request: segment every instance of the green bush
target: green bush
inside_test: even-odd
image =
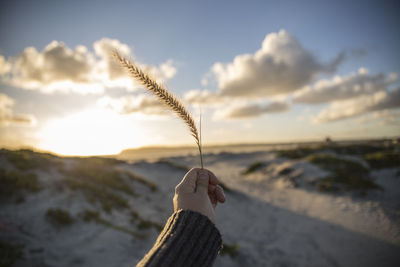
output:
[[[307,156],[317,151],[322,148],[319,146],[314,148],[310,147],[301,147],[293,149],[279,150],[273,151],[279,156],[277,157],[281,157],[293,159],[299,159]]]
[[[158,186],[153,182],[149,181],[142,177],[137,175],[130,172],[124,172],[124,174],[128,176],[128,178],[134,181],[141,183],[151,189],[151,191],[156,191],[158,190]]]
[[[331,173],[332,174],[315,182],[319,191],[334,191],[339,190],[339,185],[344,187],[344,189],[349,190],[356,190],[379,189],[383,189],[369,178],[369,169],[362,165],[362,164],[355,161],[336,157],[329,155],[312,155],[307,158],[310,162]]]
[[[400,154],[399,152],[391,151],[382,151],[380,152],[373,153],[367,154],[364,156],[364,158],[372,168],[376,169],[389,168],[399,167],[400,165]]]
[[[13,267],[17,260],[22,259],[24,246],[23,245],[19,245],[13,244],[3,241],[0,240],[0,267]]]
[[[262,162],[256,162],[247,167],[245,171],[242,172],[243,175],[247,175],[252,173],[260,169],[266,165]]]
[[[231,258],[235,258],[239,254],[239,250],[240,246],[236,244],[231,244],[223,243],[223,245],[222,249],[220,253],[222,255],[227,255],[231,257]]]
[[[118,194],[101,185],[91,182],[83,180],[72,178],[68,178],[64,181],[70,189],[74,190],[78,190],[82,192],[85,196],[88,201],[92,203],[100,203],[102,207],[106,212],[110,212],[114,208],[128,208],[129,206],[127,200]]]
[[[42,189],[40,185],[36,174],[32,173],[26,173],[16,170],[7,171],[4,169],[0,168],[0,196],[11,196],[23,192],[37,192]]]
[[[326,155],[320,154],[318,155],[312,155],[307,158],[307,160],[314,164],[315,164],[324,169],[329,171],[336,172],[351,173],[364,174],[364,175],[369,173],[369,169],[360,163],[356,161],[342,158],[330,155]]]
[[[163,227],[161,224],[150,220],[140,219],[139,224],[136,226],[140,229],[145,229],[154,228],[160,232],[162,231]]]
[[[130,222],[133,224],[137,223],[137,227],[140,229],[145,229],[154,228],[160,232],[162,231],[163,227],[163,225],[159,223],[149,220],[147,220],[141,217],[139,213],[133,210],[131,212],[131,217]]]
[[[59,167],[63,164],[60,159],[50,154],[34,152],[34,151],[26,149],[16,150],[7,150],[3,149],[1,153],[5,153],[7,160],[11,163],[18,169],[23,171],[37,169],[35,168],[42,169],[47,169],[53,166]]]
[[[74,219],[73,218],[68,211],[58,208],[55,209],[49,208],[46,213],[46,218],[53,224],[57,226],[66,226],[70,225],[74,223]]]
[[[116,162],[110,159],[96,158],[86,158],[82,159],[79,159],[78,164],[71,169],[69,175],[79,180],[83,180],[95,183],[103,187],[107,187],[129,194],[133,196],[135,195],[131,187],[125,181],[122,177],[123,174],[119,171],[114,169]]]
[[[126,233],[136,238],[142,239],[146,238],[146,235],[141,234],[134,231],[125,227],[119,226],[112,223],[102,218],[99,212],[90,210],[85,210],[83,213],[83,220],[86,222],[93,222],[104,225],[105,226],[115,230],[118,231]]]
[[[173,168],[175,168],[181,170],[185,172],[187,172],[191,169],[190,168],[184,165],[179,164],[174,162],[167,159],[161,159],[154,163],[163,164],[165,164]]]

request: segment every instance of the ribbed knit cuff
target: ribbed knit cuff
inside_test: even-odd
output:
[[[212,266],[213,263],[222,245],[222,241],[220,233],[213,223],[205,216],[197,212],[189,210],[181,210],[174,213],[168,220],[164,228],[153,247],[143,259],[139,262],[137,266],[173,266],[177,267],[184,266]]]

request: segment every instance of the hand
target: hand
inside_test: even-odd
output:
[[[197,168],[193,168],[187,173],[179,184],[175,187],[175,195],[173,201],[174,207],[174,211],[181,210],[191,210],[196,211],[206,216],[214,223],[216,219],[215,210],[218,202],[224,203],[226,199],[224,192],[215,175],[209,170]]]

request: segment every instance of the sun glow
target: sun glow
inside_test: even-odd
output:
[[[138,147],[148,144],[147,136],[140,124],[126,116],[122,116],[106,110],[100,109],[90,109],[58,119],[50,121],[43,127],[39,134],[40,141],[38,148],[51,151],[64,155],[78,155],[80,156],[118,154],[122,149]]]

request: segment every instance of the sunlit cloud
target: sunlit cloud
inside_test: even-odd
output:
[[[167,114],[167,110],[163,104],[154,97],[146,94],[139,94],[141,95],[118,97],[120,98],[114,98],[107,96],[101,98],[96,102],[100,107],[104,107],[114,111],[120,114],[125,114],[140,113],[150,115],[163,115]]]
[[[0,74],[4,82],[19,88],[35,90],[46,93],[51,93],[56,91],[86,94],[90,93],[95,94],[101,93],[107,88],[117,87],[132,91],[140,87],[140,85],[135,83],[123,69],[115,63],[111,57],[111,51],[116,48],[124,56],[131,59],[134,57],[129,46],[115,39],[104,38],[93,43],[94,52],[89,51],[87,47],[80,45],[72,49],[62,42],[57,41],[53,41],[45,47],[42,51],[38,51],[35,47],[26,47],[22,53],[15,57],[11,57],[7,60],[0,54]],[[146,65],[136,61],[136,63],[143,68],[151,75],[161,82],[173,78],[177,71],[172,60],[168,60],[157,66]]]
[[[266,36],[260,49],[253,54],[245,54],[237,55],[232,62],[228,63],[217,62],[212,66],[211,71],[215,76],[219,88],[218,95],[236,97],[244,96],[247,97],[265,97],[282,94],[286,94],[294,91],[310,83],[316,75],[323,72],[330,73],[334,72],[336,68],[344,59],[344,54],[340,54],[330,62],[326,63],[319,62],[316,57],[310,51],[306,50],[300,42],[286,31],[282,30],[277,33],[271,33]]]
[[[184,100],[192,104],[198,104],[207,105],[220,104],[229,101],[229,97],[222,96],[217,93],[214,92],[209,90],[190,90],[184,94]]]
[[[11,64],[5,60],[4,56],[0,55],[0,75],[4,75],[9,73],[11,70]]]
[[[208,90],[191,90],[184,95],[184,99],[191,104],[199,104],[216,108],[214,118],[242,118],[255,117],[267,113],[277,113],[289,110],[291,105],[286,100],[287,95],[308,85],[319,73],[332,73],[344,59],[344,54],[340,54],[330,62],[322,63],[295,38],[284,29],[276,33],[271,33],[266,36],[260,49],[253,54],[247,54],[237,55],[231,63],[216,62],[212,67],[210,72],[206,74],[202,81],[202,85],[208,85],[213,78],[217,81],[218,89],[214,91]],[[234,102],[251,102],[254,98],[270,102],[269,104],[239,103]],[[279,101],[275,98],[282,96]]]
[[[35,120],[33,116],[32,115],[20,114],[15,114],[12,108],[13,108],[14,104],[15,104],[15,100],[4,94],[0,94],[0,126],[19,125],[29,125],[33,124]]]
[[[336,102],[332,103],[329,107],[321,111],[314,119],[315,123],[329,122],[336,121],[348,118],[354,117],[376,111],[395,109],[400,109],[400,87],[392,91],[380,91],[375,93],[371,95],[363,95],[359,97],[343,101]]]
[[[382,72],[374,75],[369,74],[365,68],[360,68],[358,72],[345,76],[336,76],[330,80],[321,80],[317,82],[312,86],[308,86],[295,94],[293,100],[295,102],[311,104],[316,104],[347,99],[363,95],[371,94],[385,89],[396,81],[397,77],[395,74],[390,74],[387,78]]]
[[[398,109],[391,109],[381,110],[369,113],[364,116],[360,116],[359,120],[357,121],[361,124],[376,123],[381,126],[387,126],[400,127],[400,108]]]
[[[150,75],[160,82],[166,81],[174,77],[177,72],[174,62],[170,59],[156,67],[156,66],[147,65],[136,61],[134,56],[129,46],[115,39],[103,38],[93,43],[94,49],[96,56],[100,59],[96,62],[95,69],[96,69],[95,74],[97,80],[101,81],[101,84],[109,88],[112,87],[118,87],[127,89],[129,91],[133,91],[141,87],[141,85],[135,82],[127,73],[111,56],[112,52],[116,49],[122,56],[135,61],[135,63]]]
[[[290,104],[283,102],[273,102],[266,104],[235,104],[231,105],[226,108],[216,111],[214,117],[217,119],[242,119],[252,117],[257,117],[269,113],[279,113],[287,111],[290,109]]]

